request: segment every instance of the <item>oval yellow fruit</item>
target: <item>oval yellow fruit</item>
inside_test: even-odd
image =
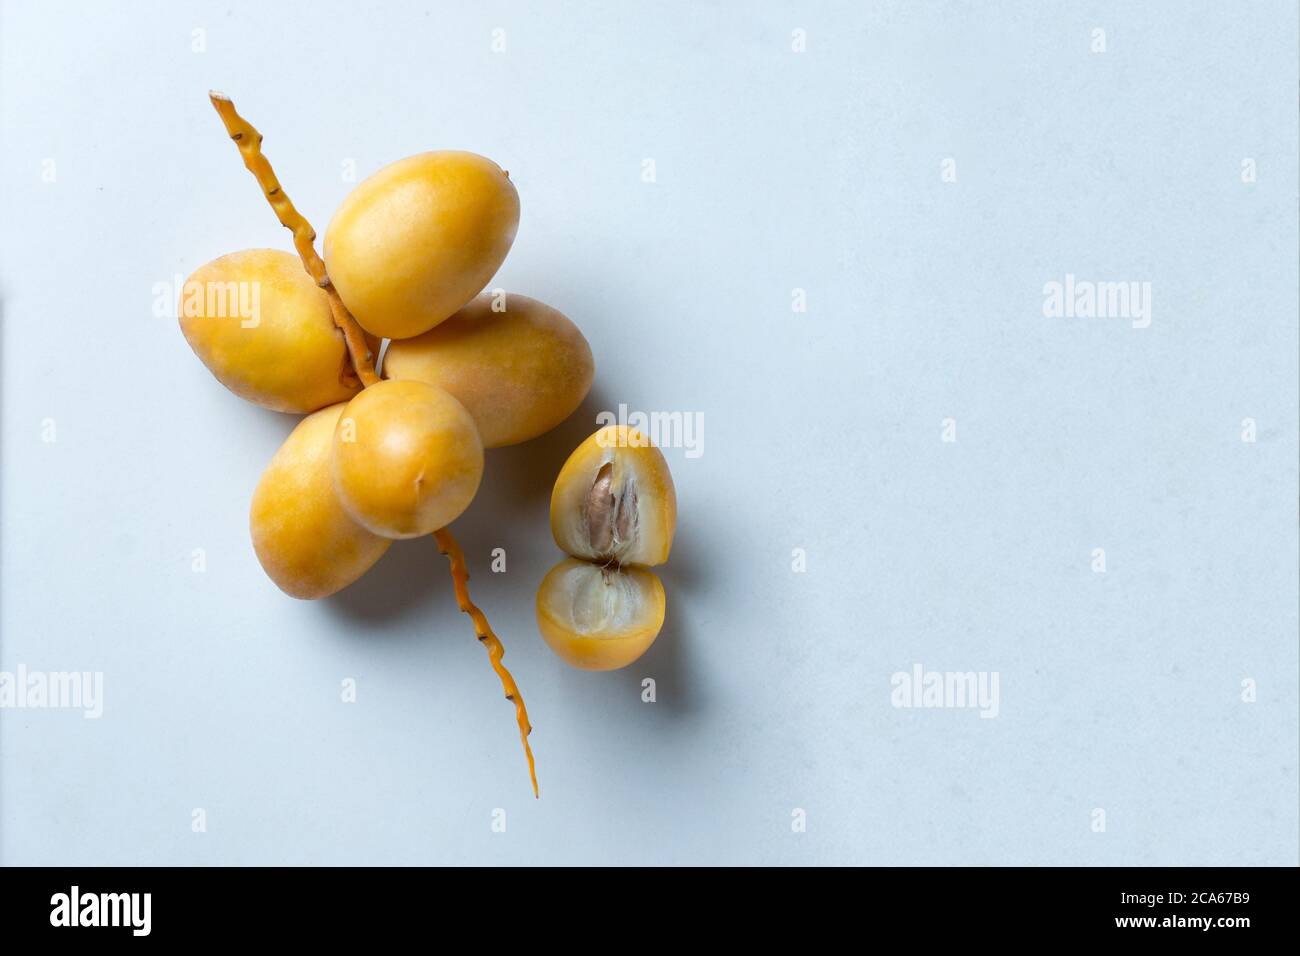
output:
[[[335,593],[361,577],[385,552],[392,542],[361,527],[344,510],[334,490],[331,469],[333,434],[345,405],[340,403],[316,412],[301,421],[274,456],[256,486],[250,511],[250,527],[255,553],[268,576],[284,592],[296,598],[315,599]]]
[[[419,335],[448,318],[481,291],[496,272],[513,243],[519,220],[519,195],[505,172],[489,159],[469,152],[439,151],[414,155],[385,167],[363,181],[343,201],[326,230],[323,256],[329,276],[347,307],[363,328],[377,336],[399,339]]]
[[[569,554],[602,564],[609,563],[655,566],[667,560],[675,531],[677,509],[675,488],[664,456],[642,433],[626,426],[608,426],[595,432],[574,451],[560,471],[553,489],[550,512],[552,532],[557,545]]]
[[[342,335],[334,325],[326,293],[309,277],[297,257],[277,249],[253,249],[225,255],[199,268],[182,288],[178,310],[181,329],[194,352],[222,384],[239,396],[264,407],[283,412],[305,414],[352,397],[361,387],[352,369]]]
[[[641,657],[654,641],[662,628],[666,606],[664,589],[658,577],[647,569],[635,567],[616,568],[599,566],[579,559],[567,558],[554,566],[541,583],[536,600],[536,613],[540,633],[555,653],[572,666],[589,670],[611,670],[626,666]]]
[[[369,530],[393,539],[427,535],[453,522],[472,502],[482,477],[484,462],[482,445],[472,418],[462,405],[445,391],[420,381],[382,381],[365,389],[345,407],[336,424],[333,442],[333,476],[335,489],[348,513]]]
[[[460,401],[472,415],[486,449],[516,444],[546,433],[572,414],[586,397],[594,377],[592,350],[579,329],[565,315],[541,302],[522,295],[510,294],[500,298],[484,293],[443,322],[418,337],[391,342],[384,358],[384,375],[390,379],[423,381],[444,389]]]

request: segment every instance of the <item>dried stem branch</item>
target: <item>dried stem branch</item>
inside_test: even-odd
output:
[[[307,272],[328,295],[334,322],[343,335],[356,375],[364,387],[380,381],[374,370],[374,360],[360,326],[349,312],[330,281],[324,263],[314,249],[316,233],[309,223],[296,209],[280,185],[268,160],[261,152],[262,135],[237,112],[230,98],[218,92],[209,92],[210,99],[239,150],[247,169],[254,175],[281,223],[292,232],[296,249]],[[484,614],[471,600],[468,589],[468,572],[462,549],[447,528],[434,532],[440,552],[449,558],[455,594],[460,610],[470,615],[478,638],[488,650],[491,665],[501,681],[507,699],[513,701],[535,796],[539,794],[534,759],[528,739],[532,729],[523,699],[512,676],[502,662],[504,647],[492,630]]]
[[[507,699],[515,704],[517,721],[528,762],[531,781],[535,796],[539,795],[534,759],[528,739],[532,729],[523,699],[513,678],[502,662],[504,647],[492,630],[484,614],[471,600],[468,589],[468,573],[462,549],[447,528],[434,532],[440,552],[449,558],[457,603],[462,612],[469,614],[474,623],[476,636],[487,648],[493,669],[500,679]]]
[[[308,273],[327,294],[334,323],[342,334],[356,375],[364,387],[380,381],[374,369],[376,356],[372,355],[361,328],[344,304],[329,279],[324,262],[315,251],[314,244],[316,233],[310,224],[297,210],[281,187],[268,159],[261,152],[262,135],[237,112],[231,99],[222,93],[210,91],[209,98],[239,150],[246,167],[255,177],[282,225],[292,232],[296,249]]]

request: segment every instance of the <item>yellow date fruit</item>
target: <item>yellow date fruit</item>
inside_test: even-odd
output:
[[[573,666],[589,670],[611,670],[626,666],[636,660],[650,647],[662,627],[666,608],[664,587],[654,572],[638,567],[604,567],[574,558],[567,558],[554,566],[540,584],[536,602],[538,627],[544,639],[556,654]]]
[[[333,594],[357,580],[385,553],[391,542],[363,528],[347,514],[334,491],[331,468],[334,429],[346,405],[342,403],[317,411],[300,422],[274,456],[256,486],[250,512],[250,528],[255,552],[266,573],[281,590],[295,598],[314,599]]]
[[[481,291],[499,268],[514,241],[519,219],[519,195],[506,173],[488,158],[462,151],[437,151],[414,155],[385,167],[363,181],[344,199],[326,230],[323,254],[328,274],[347,307],[363,328],[377,336],[399,339],[419,335],[448,318]]]
[[[463,404],[474,419],[486,449],[521,443],[546,433],[572,414],[585,398],[593,381],[594,367],[591,349],[579,329],[565,315],[541,302],[522,295],[497,296],[484,293],[443,322],[418,337],[391,342],[384,360],[384,375],[391,379],[424,381],[446,390]]]
[[[550,514],[552,532],[557,545],[569,554],[595,562],[654,566],[668,560],[676,523],[676,493],[665,458],[642,433],[626,426],[606,426],[587,438],[569,457],[558,476],[552,494]]]
[[[449,524],[469,506],[477,490],[484,468],[483,448],[472,417],[456,399],[443,390],[420,381],[382,381],[365,389],[346,406],[336,425],[333,442],[333,476],[335,489],[348,513],[369,530],[389,538],[405,538],[429,534]]]
[[[307,413],[353,397],[361,388],[352,368],[341,333],[334,326],[326,293],[311,279],[296,256],[279,250],[255,249],[225,255],[199,268],[183,286],[178,308],[180,326],[193,351],[223,385],[239,396],[266,408],[289,413]]]

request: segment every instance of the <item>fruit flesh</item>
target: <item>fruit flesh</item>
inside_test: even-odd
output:
[[[626,666],[642,656],[655,640],[663,624],[666,606],[664,589],[656,574],[641,567],[603,567],[571,557],[556,564],[543,580],[537,594],[536,611],[539,630],[551,649],[570,665],[589,670],[611,670]]]
[[[482,445],[472,418],[460,403],[445,391],[420,381],[384,381],[369,387],[349,403],[338,420],[333,441],[333,484],[346,511],[365,528],[389,538],[405,538],[429,534],[453,522],[471,503],[481,479],[484,465]]]
[[[342,402],[316,412],[301,421],[268,464],[254,492],[250,512],[250,528],[255,552],[266,573],[283,592],[300,599],[316,599],[335,593],[361,577],[386,551],[391,542],[364,529],[347,514],[334,491],[331,470],[332,443],[335,426],[345,406]]]
[[[676,527],[676,491],[664,456],[641,433],[625,426],[609,426],[594,433],[577,448],[563,466],[554,486],[551,503],[551,527],[556,544],[569,554],[598,563],[653,566],[667,561]]]
[[[595,372],[591,349],[578,328],[565,315],[541,302],[515,293],[500,298],[484,293],[443,322],[418,337],[390,342],[384,361],[385,378],[424,381],[447,390],[463,404],[474,419],[486,449],[516,444],[546,433],[572,414],[586,397]]]
[[[439,151],[414,155],[385,167],[359,184],[343,201],[326,230],[323,254],[328,274],[346,306],[363,328],[375,335],[397,339],[419,335],[448,318],[480,292],[496,272],[513,243],[519,220],[519,195],[506,174],[491,160],[469,152]]]
[[[223,385],[242,398],[276,411],[304,414],[350,398],[361,390],[341,335],[333,323],[327,295],[304,271],[297,256],[274,249],[252,249],[225,255],[197,269],[183,287],[178,309],[182,331],[197,356]]]

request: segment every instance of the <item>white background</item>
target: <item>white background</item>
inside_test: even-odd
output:
[[[135,3],[117,7],[6,0],[0,15],[3,367],[0,668],[104,673],[104,717],[54,710],[0,710],[0,861],[7,863],[1297,863],[1297,15],[1294,4],[1082,4]],[[287,599],[262,574],[247,538],[248,497],[293,420],[240,402],[214,382],[156,303],[202,262],[242,247],[291,247],[205,99],[217,87],[259,128],[285,189],[323,234],[353,162],[361,176],[422,149],[469,148],[508,168],[523,200],[519,238],[495,285],[544,299],[579,323],[597,355],[597,385],[575,419],[539,441],[490,454],[482,493],[454,529],[471,557],[472,593],[496,627],[532,713],[542,799],[533,801],[511,714],[431,541],[400,542],[359,585],[318,604]],[[703,456],[667,449],[681,502],[677,544],[664,570],[669,622],[650,654],[625,672],[571,671],[540,642],[532,616],[535,587],[558,554],[545,518],[550,486],[567,453],[617,404],[703,416]],[[890,676],[914,666],[1000,674],[1000,715],[891,707]],[[1153,322],[1044,318],[1042,286],[1065,277],[1153,283]],[[488,571],[496,547],[508,553],[507,574]],[[357,680],[358,702],[340,702],[343,679]],[[1241,442],[1242,419],[1257,421],[1258,441]],[[808,312],[791,311],[794,288],[807,290]],[[657,681],[657,703],[641,701],[644,677]]]

